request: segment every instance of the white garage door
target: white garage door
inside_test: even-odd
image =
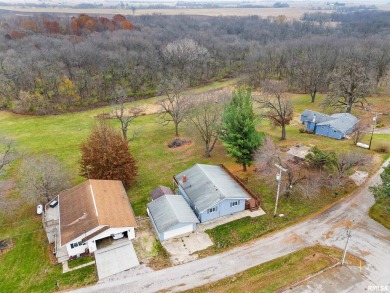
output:
[[[100,249],[95,252],[95,258],[98,274],[99,280],[121,272],[127,270],[131,268],[139,265],[138,259],[131,241],[124,239],[120,240],[106,248]]]
[[[164,232],[164,240],[174,237],[194,231],[194,225],[192,224],[178,224],[169,230]]]

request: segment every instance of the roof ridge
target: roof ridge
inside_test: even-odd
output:
[[[175,216],[175,217],[178,221],[180,223],[179,217],[174,208],[172,208],[173,204],[169,198],[170,197],[173,195],[167,196],[169,195],[164,195],[161,197],[165,197],[168,203],[170,209]],[[180,194],[179,196],[181,197]]]
[[[216,187],[219,194],[219,196],[220,200],[215,203],[214,205],[221,201],[222,199],[226,199],[227,197],[221,192],[220,188],[211,177],[209,177],[205,171],[201,166],[209,166],[218,168],[222,170],[223,170],[220,166],[214,165],[198,164],[200,169],[207,178],[213,183],[214,187]]]

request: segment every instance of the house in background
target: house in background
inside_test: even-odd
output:
[[[255,197],[251,194],[249,190],[230,174],[223,166],[197,164],[192,167],[174,176],[174,180],[178,187],[178,193],[182,195],[195,213],[201,223],[221,217],[243,211],[245,210],[247,203],[253,201]]]
[[[200,222],[188,204],[181,195],[167,194],[169,195],[163,195],[154,200],[147,205],[147,212],[156,231],[159,239],[161,241],[195,231],[196,229],[196,224]]]
[[[317,112],[310,110],[305,110],[301,115],[301,122],[306,125],[306,131],[311,132],[315,134],[329,137],[337,139],[342,139],[344,138],[355,129],[356,125],[359,121],[359,119],[352,115],[348,113],[340,113],[329,115]]]
[[[54,208],[46,206],[47,213],[52,212],[52,209],[57,209],[58,215],[58,224],[54,239],[55,243],[55,251],[58,261],[61,262],[86,254],[93,253],[99,249],[99,243],[106,242],[113,242],[117,239],[123,239],[127,238],[131,244],[131,239],[135,238],[136,219],[125,190],[121,181],[113,180],[95,180],[91,179],[87,181],[60,193],[55,199],[59,203]],[[48,235],[49,241],[53,238]]]

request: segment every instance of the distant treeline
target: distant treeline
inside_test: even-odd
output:
[[[42,114],[64,112],[109,103],[118,88],[124,89],[129,97],[139,98],[156,93],[160,85],[165,79],[178,78],[186,85],[193,86],[221,78],[245,75],[248,83],[255,87],[260,86],[264,79],[283,79],[288,81],[290,90],[305,93],[327,92],[329,85],[328,76],[342,63],[348,60],[358,63],[370,76],[374,90],[383,90],[388,78],[390,59],[390,12],[366,11],[342,15],[334,14],[332,19],[337,19],[338,24],[333,26],[313,21],[289,21],[282,16],[263,19],[257,16],[243,17],[225,17],[144,15],[127,17],[117,16],[108,21],[112,26],[102,29],[100,19],[83,15],[79,17],[49,18],[45,15],[31,18],[22,17],[1,19],[0,38],[0,106],[16,112]],[[45,20],[58,23],[58,30],[47,29]],[[16,37],[10,35],[13,29],[23,35]]]

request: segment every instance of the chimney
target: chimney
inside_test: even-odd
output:
[[[187,176],[185,175],[183,175],[182,180],[183,183],[186,183],[187,181]]]

